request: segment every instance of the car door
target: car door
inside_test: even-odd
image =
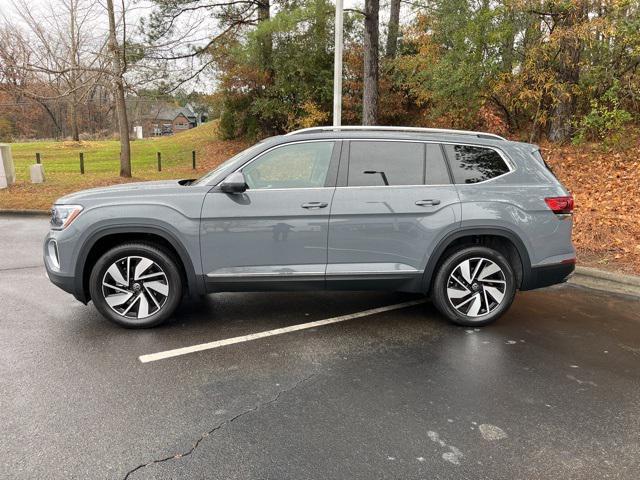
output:
[[[224,193],[215,189],[205,196],[201,224],[201,244],[203,267],[208,288],[212,291],[221,290],[247,289],[249,284],[256,284],[257,289],[284,287],[288,288],[323,287],[327,256],[327,236],[330,205],[335,188],[341,141],[317,141],[293,142],[277,146],[260,154],[242,167],[248,189],[243,193]]]
[[[460,206],[457,191],[452,183],[441,146],[437,144],[411,141],[351,140],[343,147],[338,183],[333,201],[329,226],[328,261],[326,277],[328,288],[356,287],[401,288],[404,283],[409,290],[417,288],[436,240],[446,231],[455,229],[460,221]]]

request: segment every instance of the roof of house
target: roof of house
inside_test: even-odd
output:
[[[160,120],[173,121],[177,117],[182,114],[190,121],[195,122],[197,117],[196,113],[188,107],[175,107],[167,105],[160,105],[153,108],[145,115],[146,118],[154,120]]]

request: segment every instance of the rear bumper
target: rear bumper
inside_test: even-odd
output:
[[[532,267],[528,276],[524,279],[520,290],[531,290],[565,282],[575,269],[575,263],[560,263],[558,264],[547,265],[536,267]]]

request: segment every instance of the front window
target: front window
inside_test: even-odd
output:
[[[267,152],[249,164],[242,170],[249,189],[314,188],[323,187],[325,184],[335,142],[327,141],[290,144],[281,146]]]

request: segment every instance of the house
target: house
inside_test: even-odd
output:
[[[176,106],[165,103],[156,103],[152,105],[145,105],[144,108],[136,108],[131,122],[133,131],[137,138],[143,138],[155,136],[169,135],[196,127],[208,119],[206,113],[200,113],[196,112],[192,105],[188,104],[183,107]]]

